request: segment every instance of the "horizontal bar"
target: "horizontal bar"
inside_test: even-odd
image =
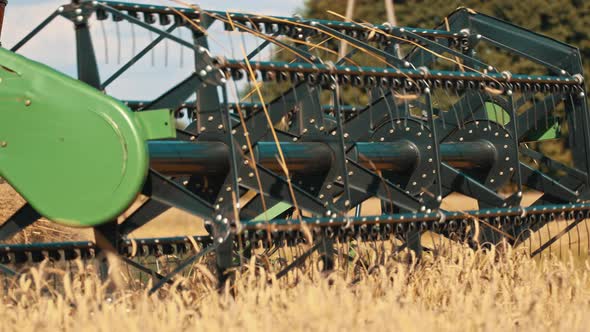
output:
[[[319,218],[287,219],[264,221],[265,222],[242,221],[240,231],[249,231],[268,230],[272,231],[287,230],[295,230],[300,229],[302,224],[304,223],[310,226],[327,227],[353,227],[357,225],[382,224],[408,223],[419,222],[438,222],[445,223],[465,219],[469,220],[494,217],[523,217],[528,215],[557,214],[572,212],[583,212],[590,213],[590,203],[581,203],[579,204],[539,205],[524,207],[498,208],[451,212],[449,211],[438,211],[427,213],[409,213],[359,217]]]
[[[411,79],[416,80],[443,79],[461,80],[467,82],[471,81],[482,82],[489,82],[493,81],[505,84],[511,83],[532,84],[552,84],[560,86],[566,85],[571,86],[580,86],[580,83],[573,79],[554,76],[528,75],[514,74],[509,78],[504,76],[500,73],[492,73],[482,74],[474,72],[440,71],[434,71],[426,72],[415,69],[407,69],[375,67],[364,67],[334,66],[325,64],[294,63],[259,61],[255,62],[253,61],[249,63],[253,70],[257,70],[265,72],[282,72],[291,73],[337,75],[354,75],[370,77],[383,78]],[[248,67],[244,61],[238,60],[226,60],[222,63],[218,63],[220,68],[239,70],[246,70]]]
[[[228,106],[230,110],[238,110],[249,112],[251,111],[262,110],[262,103],[229,103]],[[132,110],[139,110],[147,105],[152,101],[140,100],[126,100],[122,102]],[[348,105],[341,105],[341,111],[346,113],[359,112],[364,109],[364,107],[360,107]],[[196,108],[196,104],[193,100],[193,102],[186,102],[181,105],[180,108]],[[334,105],[322,105],[322,109],[326,112],[331,112],[335,111]]]
[[[201,174],[226,174],[229,170],[229,149],[226,144],[219,142],[200,142],[196,143],[183,141],[149,141],[148,147],[150,158],[150,167],[166,175]]]
[[[219,142],[159,141],[150,141],[148,145],[150,156],[150,167],[166,175],[188,175],[193,174],[225,176],[229,170],[230,151],[225,143]],[[420,159],[419,147],[407,140],[401,140],[397,142],[361,142],[356,144],[354,151],[356,159],[365,168],[394,171],[402,173],[410,172]],[[296,143],[292,142],[280,142],[280,148],[288,168],[291,172],[310,175],[317,174],[324,174],[331,169],[334,158],[334,153],[329,145],[319,142]],[[495,162],[496,151],[493,145],[486,141],[477,141],[473,142],[451,143],[441,144],[440,149],[442,160],[458,168],[483,168],[490,167]],[[258,142],[254,147],[254,156],[258,164],[272,171],[279,172],[283,171],[279,161],[279,151],[275,142]]]
[[[56,10],[29,33],[21,40],[14,46],[10,49],[12,52],[16,52],[30,40],[36,35],[45,27],[50,23],[59,15],[60,15],[63,10],[61,6],[60,9]]]
[[[194,45],[180,38],[160,29],[152,27],[152,26],[134,17],[120,12],[116,9],[100,2],[97,6],[98,6],[109,12],[116,15],[120,15],[124,19],[132,23],[140,26],[150,31],[176,42],[181,45],[189,48],[194,50]]]
[[[4,244],[0,245],[0,253],[4,254],[14,252],[41,251],[46,251],[72,249],[94,249],[98,246],[92,241],[73,241],[71,242],[53,242],[41,243],[19,244]],[[119,244],[126,247],[131,247],[133,241],[137,246],[146,245],[162,245],[181,244],[192,243],[188,236],[183,236],[179,237],[148,238],[126,239]],[[198,243],[206,244],[212,242],[211,236],[193,236],[193,239]]]
[[[310,25],[314,22],[339,30],[353,31],[367,31],[368,29],[352,22],[346,22],[335,20],[305,19],[291,17],[273,16],[262,16],[254,14],[250,14],[209,10],[196,10],[189,8],[173,7],[173,9],[179,11],[191,19],[200,19],[202,12],[209,13],[226,17],[228,15],[235,21],[241,22],[266,23],[275,23],[280,24],[293,23]],[[175,14],[171,7],[141,4],[114,2],[116,1],[101,1],[100,3],[111,7],[120,10],[150,13],[167,14]],[[403,28],[412,33],[430,37],[443,38],[458,38],[459,34],[444,30],[426,29],[408,27]],[[385,25],[376,25],[372,27],[384,31],[388,31],[389,26]]]

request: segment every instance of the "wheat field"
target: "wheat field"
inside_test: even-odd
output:
[[[169,286],[150,296],[147,292],[149,285],[138,287],[134,276],[115,266],[111,271],[112,278],[105,282],[97,277],[95,266],[76,262],[76,273],[64,271],[45,264],[33,268],[16,280],[2,279],[0,310],[1,331],[167,331],[171,330],[278,331],[429,331],[554,331],[559,330],[586,331],[590,325],[590,262],[580,258],[565,250],[561,258],[553,254],[532,260],[524,250],[501,249],[475,252],[457,245],[440,254],[427,254],[417,263],[405,253],[394,254],[384,246],[372,247],[368,245],[357,250],[365,250],[367,258],[338,266],[333,272],[319,272],[318,256],[312,257],[306,265],[280,280],[275,279],[274,272],[260,268],[255,257],[239,271],[233,283],[219,292],[209,263],[210,257],[193,267],[185,277],[177,281],[183,287]],[[169,232],[181,232],[186,227],[196,227],[185,215],[172,212],[137,236],[159,235],[158,229],[166,223],[191,226],[164,227]],[[80,238],[89,235],[82,232],[72,234],[48,223],[32,229],[15,241],[28,241],[44,236]],[[9,214],[21,201],[6,185],[0,185],[0,208],[3,215]]]

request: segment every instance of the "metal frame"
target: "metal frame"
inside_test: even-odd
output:
[[[104,1],[77,1],[61,7],[13,48],[16,52],[58,15],[71,20],[75,24],[79,79],[98,89],[105,89],[165,38],[195,51],[195,72],[153,101],[127,103],[135,111],[163,108],[195,110],[194,123],[179,132],[179,139],[196,143],[223,142],[228,148],[229,173],[212,181],[204,175],[192,174],[177,179],[151,170],[143,193],[151,198],[121,225],[104,232],[116,252],[123,237],[171,207],[179,207],[205,218],[215,243],[182,264],[169,276],[161,277],[152,292],[189,264],[208,252],[215,250],[222,284],[225,280],[225,271],[233,265],[234,245],[238,239],[255,242],[265,237],[300,236],[301,223],[308,224],[319,238],[364,236],[392,231],[412,249],[420,253],[419,235],[426,229],[443,234],[466,232],[473,219],[483,218],[486,240],[495,243],[504,240],[517,244],[528,236],[525,230],[544,226],[552,215],[568,212],[587,213],[588,205],[578,203],[590,194],[590,126],[579,50],[573,47],[491,17],[461,8],[448,17],[449,28],[425,29],[383,26],[368,27],[359,23],[262,16]],[[106,80],[101,82],[87,22],[94,12],[99,20],[124,20],[157,34],[154,40]],[[249,149],[263,142],[273,142],[276,135],[277,154],[290,143],[296,142],[302,147],[301,158],[308,157],[304,145],[320,142],[331,148],[333,161],[328,172],[318,175],[294,174],[290,177],[261,164],[251,167],[256,155]],[[522,145],[541,124],[546,122],[559,105],[563,105],[570,130],[568,140],[576,144],[573,166],[566,166]],[[362,143],[378,145],[410,140],[420,157],[410,173],[381,172],[362,163]],[[222,22],[226,29],[249,33],[257,32],[263,41],[244,60],[211,58],[206,31],[216,20]],[[258,81],[269,82],[289,81],[291,85],[281,96],[266,104],[231,104],[227,92],[227,80],[251,79],[249,69],[255,70]],[[472,50],[482,42],[536,62],[547,70],[547,75],[532,75],[502,72],[478,59]],[[341,38],[356,48],[334,64],[323,61],[306,46],[292,45],[278,38],[284,36],[299,40],[320,35]],[[462,144],[485,139],[499,154],[489,167],[462,167],[448,157],[463,153]],[[478,199],[480,210],[463,214],[440,210],[440,202],[453,191]],[[279,203],[287,205],[281,214],[288,216],[297,209],[311,216],[298,220],[241,221],[235,216],[262,216],[264,209]],[[296,62],[251,61],[268,45],[279,45],[296,55]],[[347,217],[345,213],[372,197],[382,200],[384,215],[371,217]],[[342,104],[342,89],[351,86],[369,91],[370,102],[364,109]],[[360,48],[385,58],[382,68],[344,65]],[[432,52],[444,53],[462,63],[456,70],[436,70],[437,59]],[[541,191],[544,195],[530,208],[520,208],[524,186]],[[455,92],[457,101],[444,110],[435,106],[435,91]],[[0,230],[8,235],[32,222],[34,211],[27,218],[15,217]],[[565,171],[563,176],[538,170],[520,160],[519,153],[541,161],[550,169]],[[408,43],[416,46],[403,60],[391,51],[391,44]],[[516,185],[517,191],[507,199],[498,194],[499,187],[509,181]],[[505,124],[490,115],[487,106],[491,103],[510,118]],[[190,29],[194,38],[190,43],[171,34],[177,28]],[[293,124],[285,130],[270,129],[269,122],[275,123],[289,116]],[[236,202],[247,191],[257,192],[250,202],[233,210]],[[320,96],[322,90],[332,91],[332,105],[321,105]],[[504,218],[500,226],[510,228],[500,232],[488,226],[494,218]],[[158,16],[167,28],[156,29],[154,14]],[[188,103],[187,99],[196,92],[197,102]],[[204,182],[208,183],[208,192],[198,189]],[[514,101],[513,94],[521,94],[522,98]],[[535,102],[535,95],[543,95],[543,99]],[[474,158],[485,159],[484,152]],[[423,115],[412,114],[417,108]],[[137,17],[143,12],[144,22]]]

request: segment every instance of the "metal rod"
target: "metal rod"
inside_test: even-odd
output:
[[[200,142],[196,143],[183,141],[153,141],[148,144],[150,159],[150,167],[158,171],[167,175],[200,174],[226,174],[229,170],[229,148],[225,143],[219,142]]]
[[[122,74],[143,57],[147,53],[160,43],[165,37],[164,35],[160,35],[147,46],[140,52],[131,59],[124,65],[106,80],[102,85],[101,90],[104,90],[108,86]],[[178,25],[174,24],[165,31],[169,33],[174,31]]]
[[[16,52],[38,33],[46,26],[50,23],[59,15],[61,15],[62,10],[59,9],[55,11],[41,23],[14,46],[11,49],[12,52]]]
[[[0,0],[0,37],[1,39],[1,35],[2,29],[4,16],[5,12],[5,8],[7,4],[7,0]]]
[[[148,143],[150,158],[150,166],[154,169],[167,175],[199,174],[222,175],[229,171],[229,149],[225,143],[221,142],[154,141]],[[405,140],[401,140],[397,142],[386,143],[368,142],[358,142],[355,147],[356,158],[360,164],[367,168],[400,172],[410,172],[420,157],[419,148],[412,142]],[[281,142],[281,147],[289,170],[296,173],[309,174],[325,174],[332,166],[334,158],[334,152],[329,145],[318,142],[295,143],[291,142]],[[493,145],[485,140],[480,141],[440,144],[441,160],[457,168],[488,168],[496,161],[496,151]],[[278,151],[275,142],[259,142],[254,149],[254,154],[258,164],[274,172],[283,171],[277,160]]]
[[[107,5],[102,4],[101,2],[96,5],[98,6],[113,14],[113,15],[117,15],[130,22],[130,23],[138,25],[148,30],[165,37],[166,38],[176,42],[179,44],[192,49],[195,47],[190,43],[163,30],[151,26],[151,25],[147,24],[142,21],[113,8]]]

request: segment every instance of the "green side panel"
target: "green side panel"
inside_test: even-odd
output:
[[[174,125],[175,121],[174,116],[171,111],[167,109],[161,110],[152,110],[133,113],[137,120],[143,127],[145,135],[145,139],[151,140],[160,139],[171,138],[175,137],[176,130]]]
[[[251,220],[254,221],[262,221],[271,220],[276,218],[283,213],[292,207],[293,206],[289,204],[284,202],[279,202],[272,207],[265,212],[267,213],[263,213]]]
[[[560,120],[557,118],[551,118],[548,120],[549,126],[548,128],[541,128],[528,134],[524,140],[525,142],[539,141],[546,140],[557,139],[561,137],[561,129]],[[543,127],[545,126],[545,122],[543,120]]]
[[[488,119],[501,124],[504,125],[508,124],[510,121],[510,115],[508,112],[498,105],[492,102],[486,102],[485,105],[486,111],[488,118]]]
[[[85,84],[64,75],[46,66],[0,48],[0,163],[0,174],[42,215],[53,221],[70,226],[93,226],[112,220],[121,214],[133,201],[142,187],[148,170],[148,159],[146,135],[142,126],[131,111],[122,104]],[[157,136],[165,130],[149,127],[148,133]]]
[[[558,118],[550,118],[547,122],[551,125],[547,128],[540,128],[537,130],[528,134],[524,140],[528,142],[533,141],[547,140],[559,138],[561,137],[560,122]],[[486,102],[485,104],[487,116],[491,120],[501,124],[506,125],[510,122],[510,114],[500,106],[492,102]],[[545,126],[545,123],[542,124]]]

